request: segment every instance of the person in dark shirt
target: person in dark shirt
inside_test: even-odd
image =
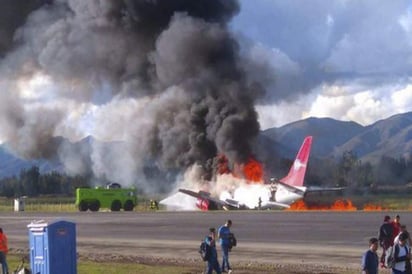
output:
[[[363,254],[362,261],[362,274],[378,274],[379,259],[377,254],[378,246],[378,239],[376,238],[370,238],[369,243],[369,249]]]
[[[222,251],[222,272],[226,272],[230,274],[232,271],[229,261],[229,255],[230,237],[230,233],[231,233],[230,229],[232,225],[232,221],[231,220],[227,220],[225,224],[226,225],[221,226],[218,231],[218,235]]]
[[[212,274],[213,270],[218,274],[221,274],[221,271],[220,266],[218,260],[216,246],[216,232],[215,228],[210,228],[209,230],[210,234],[205,239],[206,244],[210,247],[210,255],[207,261],[207,264],[205,273],[208,274]]]
[[[384,218],[384,222],[380,227],[378,237],[379,243],[382,248],[382,254],[380,258],[380,263],[382,268],[385,267],[384,264],[385,259],[386,251],[389,247],[393,245],[393,226],[390,218],[387,214]]]

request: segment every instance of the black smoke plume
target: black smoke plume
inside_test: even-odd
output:
[[[17,2],[27,8],[19,9],[7,3],[10,24],[2,41],[0,65],[1,106],[0,137],[8,143],[17,154],[29,158],[53,157],[58,154],[67,167],[76,167],[70,161],[89,163],[96,176],[105,176],[121,182],[145,181],[143,169],[149,163],[160,169],[184,169],[196,163],[204,167],[206,177],[211,178],[213,158],[220,154],[226,155],[231,162],[244,163],[252,153],[251,145],[260,130],[254,105],[257,98],[263,94],[263,88],[246,75],[250,61],[245,61],[239,54],[239,45],[227,25],[240,8],[235,0],[98,0],[94,1],[74,0],[47,1]],[[122,145],[102,149],[101,143],[95,145],[90,155],[76,157],[56,141],[57,135],[76,140],[88,134],[104,141],[122,140]]]

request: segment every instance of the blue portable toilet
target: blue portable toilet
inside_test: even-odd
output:
[[[76,229],[74,223],[66,221],[58,221],[48,224],[43,221],[36,222],[33,222],[28,225],[29,231],[29,241],[31,274],[77,274],[76,236]]]

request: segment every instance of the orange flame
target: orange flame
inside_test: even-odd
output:
[[[357,209],[352,203],[352,201],[348,200],[338,200],[331,206],[331,210],[344,211],[356,211]]]
[[[344,211],[356,211],[357,209],[352,203],[350,200],[338,200],[334,202],[335,203],[330,206],[319,205],[312,205],[308,206],[303,200],[299,200],[292,204],[288,210],[296,211],[315,210],[323,210]]]
[[[381,211],[383,210],[382,206],[370,204],[365,204],[363,210],[366,211]]]
[[[224,155],[219,155],[217,158],[217,171],[216,169],[217,174],[231,174],[237,178],[242,178],[246,179],[250,183],[254,183],[263,182],[263,168],[261,163],[254,159],[255,158],[250,157],[247,163],[243,164],[234,164],[232,168],[230,168],[228,158]]]
[[[294,211],[305,210],[309,210],[309,209],[306,205],[304,201],[301,199],[297,201],[290,205],[290,206],[291,207],[286,210]]]
[[[254,183],[259,182],[263,182],[263,171],[262,164],[260,163],[256,160],[252,158],[250,158],[248,162],[243,166],[243,172],[247,180]]]
[[[317,210],[321,210],[344,211],[354,211],[358,210],[353,204],[351,200],[346,199],[336,200],[333,204],[329,206],[321,205],[308,205],[304,202],[305,201],[301,199],[292,204],[288,210],[295,211]],[[378,211],[385,210],[382,206],[370,204],[367,204],[363,206],[363,210],[366,211]]]

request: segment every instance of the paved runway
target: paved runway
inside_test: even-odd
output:
[[[314,211],[300,212],[278,211],[232,211],[228,212],[157,212],[145,213],[131,212],[29,213],[23,212],[3,213],[0,217],[0,224],[8,235],[10,248],[28,249],[28,224],[34,220],[44,220],[49,223],[59,220],[66,220],[76,223],[78,252],[111,253],[138,256],[161,256],[172,258],[198,259],[197,249],[200,242],[211,226],[218,228],[227,219],[231,219],[233,223],[232,229],[238,240],[238,246],[234,248],[231,257],[233,261],[272,263],[297,261],[307,263],[344,264],[359,266],[361,253],[367,249],[367,240],[376,235],[386,213],[392,217],[398,213],[401,217],[401,222],[412,228],[412,212],[320,212]]]

